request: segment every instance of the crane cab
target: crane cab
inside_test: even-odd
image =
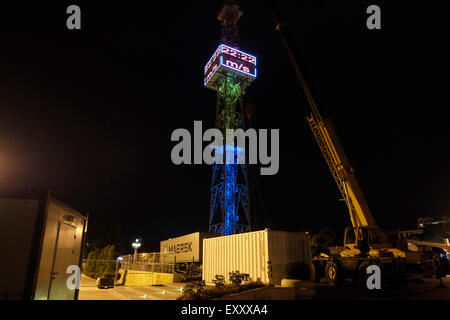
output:
[[[394,239],[385,233],[382,232],[379,228],[369,227],[358,227],[356,228],[350,227],[345,228],[344,243],[344,249],[340,253],[341,257],[349,257],[368,256],[372,257],[391,256],[395,258],[405,258],[405,254],[404,251],[398,249]]]

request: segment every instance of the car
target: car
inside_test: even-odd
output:
[[[106,277],[99,277],[97,280],[97,286],[99,289],[103,289],[114,288],[114,278]]]

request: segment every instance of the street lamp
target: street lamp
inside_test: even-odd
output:
[[[137,250],[140,248],[141,244],[140,240],[138,239],[137,239],[130,245],[133,247],[134,251],[134,256],[133,261],[136,262],[137,258]]]

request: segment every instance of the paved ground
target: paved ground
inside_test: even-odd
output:
[[[308,289],[303,292],[304,299],[338,299],[389,300],[393,299],[410,300],[450,300],[450,277],[443,279],[444,288],[438,288],[439,281],[435,279],[424,278],[419,275],[410,279],[406,285],[398,289],[386,289],[369,291],[367,288],[354,287],[351,283],[338,287],[331,287],[324,283],[317,285],[315,289]],[[164,286],[120,286],[110,289],[97,289],[95,280],[82,275],[79,300],[174,300],[181,295],[182,291],[180,289],[185,284],[168,284]]]
[[[98,289],[96,285],[96,281],[82,274],[81,280],[81,284],[79,296],[79,300],[176,300],[177,297],[181,295],[182,291],[180,289],[186,284],[168,284],[164,286],[119,286],[109,289]]]

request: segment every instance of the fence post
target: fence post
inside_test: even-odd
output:
[[[118,270],[119,262],[117,259],[115,262],[115,266],[114,281],[114,288],[116,285]]]
[[[154,285],[154,281],[155,275],[154,271],[155,257],[155,253],[153,253],[153,258],[152,273],[152,285]]]

